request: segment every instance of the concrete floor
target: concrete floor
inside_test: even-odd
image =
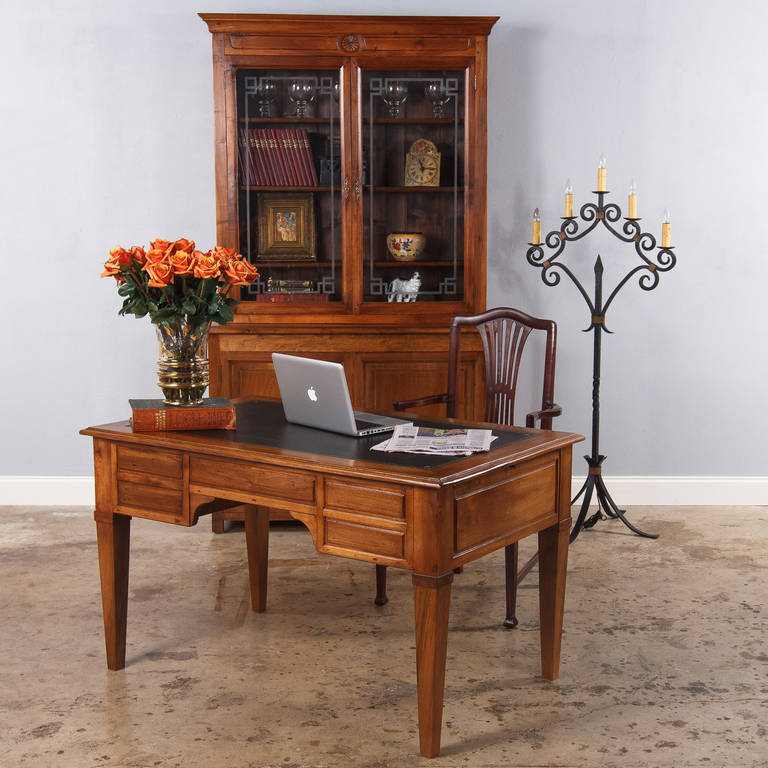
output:
[[[767,508],[633,508],[631,520],[662,535],[658,541],[637,538],[616,521],[606,521],[581,536],[571,548],[560,681],[548,684],[539,677],[536,573],[521,588],[518,630],[503,630],[503,553],[472,564],[454,580],[449,638],[442,755],[433,761],[418,757],[412,603],[409,575],[390,569],[390,603],[381,610],[373,606],[374,567],[317,554],[303,527],[273,527],[271,538],[269,612],[260,616],[250,612],[242,530],[213,536],[207,519],[191,530],[134,519],[126,670],[109,673],[105,666],[94,525],[89,509],[0,508],[0,764],[5,768],[175,767],[280,768],[447,766],[595,766],[650,767],[768,765]]]

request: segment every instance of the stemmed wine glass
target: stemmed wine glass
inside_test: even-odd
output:
[[[426,98],[433,104],[433,118],[443,118],[443,106],[450,100],[451,96],[447,94],[447,90],[444,84],[440,81],[432,81],[425,85],[424,91]]]
[[[405,83],[398,81],[391,81],[386,84],[382,98],[389,108],[389,113],[391,117],[396,118],[400,117],[400,105],[407,100],[408,91]]]
[[[262,80],[255,91],[256,98],[258,106],[258,111],[259,117],[271,117],[271,104],[276,100],[278,93],[277,85],[274,81],[268,80]]]
[[[315,87],[311,82],[304,80],[295,80],[291,82],[288,95],[291,102],[295,103],[296,107],[296,117],[302,118],[306,117],[307,104],[315,99]]]

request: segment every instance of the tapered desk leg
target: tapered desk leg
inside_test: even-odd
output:
[[[569,543],[570,517],[560,520],[558,524],[538,533],[539,553],[539,585],[542,675],[545,679],[553,680],[557,679],[559,672],[568,550]]]
[[[244,517],[248,563],[252,608],[253,612],[264,612],[266,608],[268,573],[269,517],[269,508],[255,505],[245,505],[244,510]]]
[[[125,665],[129,564],[130,528],[131,517],[117,514],[110,514],[102,516],[96,515],[97,539],[107,662],[109,670],[123,669]]]
[[[453,572],[437,577],[413,574],[417,671],[418,720],[421,755],[428,757],[439,755],[442,719],[450,596]]]

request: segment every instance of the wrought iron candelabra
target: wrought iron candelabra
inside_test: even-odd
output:
[[[618,518],[633,532],[646,538],[658,538],[658,534],[645,533],[627,519],[625,510],[619,508],[609,493],[602,475],[602,466],[606,457],[599,450],[601,342],[603,331],[611,333],[605,325],[606,313],[619,292],[635,275],[639,275],[638,283],[642,290],[651,291],[659,284],[660,273],[670,271],[676,265],[676,258],[669,242],[669,223],[662,226],[662,244],[658,247],[655,236],[641,230],[640,219],[633,216],[624,217],[623,226],[615,226],[623,217],[618,204],[605,202],[608,191],[596,190],[597,203],[585,203],[580,209],[578,217],[572,215],[572,195],[569,184],[566,190],[566,213],[559,230],[550,231],[543,242],[552,252],[547,256],[540,240],[537,214],[534,215],[534,236],[527,253],[527,263],[540,269],[542,281],[549,286],[559,285],[562,273],[571,280],[586,302],[591,314],[590,326],[583,330],[593,332],[593,371],[591,455],[585,456],[589,469],[585,482],[571,503],[575,504],[583,494],[583,499],[578,516],[570,534],[570,541],[574,540],[583,528],[589,528],[603,518],[602,509],[609,518]],[[568,243],[582,239],[601,224],[620,241],[632,244],[642,262],[633,268],[619,281],[605,301],[603,299],[603,264],[599,254],[594,266],[594,296],[590,297],[580,281],[567,265],[558,260]],[[593,492],[597,499],[599,511],[587,520],[587,515]],[[629,205],[631,215],[636,205],[631,187]]]

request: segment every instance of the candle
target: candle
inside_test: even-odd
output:
[[[627,218],[633,219],[637,219],[637,199],[636,195],[637,187],[635,180],[632,179],[629,187],[628,198],[628,213]]]
[[[567,179],[565,189],[565,218],[573,218],[573,189],[571,184],[570,179]]]
[[[662,223],[662,240],[661,244],[662,248],[666,248],[671,247],[671,232],[670,213],[667,207],[664,212]]]
[[[532,244],[537,245],[541,243],[541,225],[539,209],[538,206],[534,211],[533,215],[532,234]]]
[[[606,192],[606,158],[605,154],[601,154],[598,167],[598,172],[597,191],[602,192]]]

